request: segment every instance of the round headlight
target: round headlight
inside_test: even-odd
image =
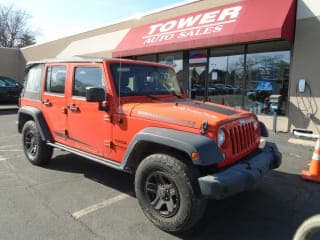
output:
[[[254,129],[257,130],[259,126],[259,124],[257,120],[256,119],[253,123]]]
[[[225,140],[225,133],[223,129],[219,129],[218,134],[218,146],[220,147],[224,144]]]

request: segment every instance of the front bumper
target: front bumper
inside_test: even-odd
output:
[[[281,164],[282,156],[277,147],[274,143],[267,142],[264,148],[259,150],[259,152],[250,157],[244,159],[240,162],[218,173],[213,174],[198,178],[202,195],[209,198],[217,199],[222,199],[227,197],[247,190],[254,189],[255,187],[260,181],[264,175],[265,175],[272,169],[278,168]]]

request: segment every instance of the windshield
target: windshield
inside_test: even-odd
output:
[[[156,95],[172,94],[175,95],[180,96],[182,92],[176,77],[175,71],[170,68],[163,67],[159,66],[143,65],[135,64],[111,64],[111,68],[112,76],[114,80],[117,90],[118,96],[127,96]]]

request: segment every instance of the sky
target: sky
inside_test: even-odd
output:
[[[130,17],[138,16],[140,14],[147,11],[153,10],[184,1],[182,0],[141,0],[137,1],[123,0],[52,0],[0,0],[0,4],[10,5],[14,5],[15,7],[25,11],[30,15],[29,24],[31,30],[36,33],[36,39],[37,43],[45,42],[57,39],[62,37],[71,35],[107,25],[112,22]]]

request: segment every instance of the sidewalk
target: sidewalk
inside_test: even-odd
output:
[[[276,143],[279,149],[282,154],[283,159],[282,164],[277,171],[289,174],[295,174],[297,183],[301,184],[305,186],[314,184],[310,183],[304,183],[300,178],[301,171],[309,168],[309,164],[313,153],[316,142],[316,139],[297,138],[293,134],[287,133],[278,133],[276,134],[270,133],[270,136],[265,140]]]

